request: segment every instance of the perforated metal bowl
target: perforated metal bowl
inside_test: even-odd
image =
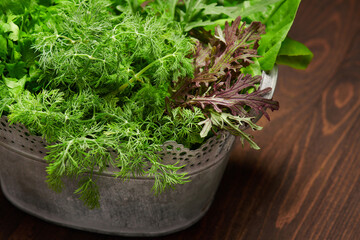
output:
[[[26,128],[16,124],[9,126],[6,118],[2,118],[0,124],[0,176],[2,189],[6,197],[17,207],[31,214],[43,219],[62,225],[85,230],[110,234],[130,236],[152,236],[168,234],[186,228],[200,219],[207,211],[212,201],[226,166],[235,137],[223,132],[217,137],[211,138],[197,150],[190,150],[175,142],[166,142],[163,146],[162,158],[167,163],[173,163],[179,160],[187,165],[181,171],[188,172],[191,182],[181,185],[158,196],[154,196],[150,190],[154,183],[154,179],[149,177],[130,178],[127,182],[114,178],[111,169],[98,175],[98,182],[101,198],[101,209],[89,210],[73,193],[76,188],[76,183],[65,180],[66,188],[60,193],[56,193],[49,189],[45,181],[47,163],[42,159],[46,154],[46,143],[39,137],[30,135]],[[265,73],[260,88],[275,87],[277,76],[276,68],[267,75]],[[273,91],[266,96],[271,99]]]

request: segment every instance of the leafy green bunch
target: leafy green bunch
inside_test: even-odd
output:
[[[187,174],[177,172],[183,165],[179,163],[163,164],[159,154],[165,141],[175,141],[193,150],[211,136],[221,130],[226,130],[247,140],[253,148],[258,148],[251,138],[240,129],[244,126],[259,129],[252,121],[251,109],[266,115],[266,109],[278,109],[278,102],[262,98],[270,89],[258,90],[261,71],[271,69],[277,61],[290,62],[294,66],[304,67],[311,58],[306,49],[299,53],[292,46],[304,46],[285,37],[294,19],[300,0],[242,1],[188,0],[153,1],[129,0],[3,0],[0,5],[0,114],[6,114],[10,123],[23,123],[32,133],[44,137],[49,144],[46,158],[49,187],[59,192],[63,187],[63,178],[71,178],[79,184],[76,192],[88,207],[99,207],[99,190],[96,183],[98,175],[110,166],[115,169],[114,176],[124,179],[134,176],[146,175],[155,178],[154,193],[160,193],[165,189],[189,181]]]
[[[20,122],[29,128],[32,133],[41,135],[50,143],[46,159],[49,164],[47,169],[49,186],[55,190],[62,190],[64,176],[78,181],[79,187],[76,191],[88,206],[94,207],[99,205],[99,196],[94,171],[102,173],[109,165],[120,170],[113,175],[126,179],[131,176],[145,175],[155,177],[155,184],[153,190],[157,193],[167,188],[187,181],[187,176],[176,172],[181,166],[177,164],[169,165],[162,164],[157,152],[161,151],[161,146],[165,141],[172,140],[182,143],[189,147],[195,144],[201,144],[204,140],[195,133],[200,131],[200,126],[196,124],[204,118],[200,110],[174,109],[173,118],[165,115],[165,97],[169,96],[168,89],[172,81],[180,77],[192,76],[193,70],[192,60],[187,57],[194,50],[193,40],[184,35],[179,24],[149,14],[145,16],[124,12],[119,15],[112,13],[110,1],[74,1],[60,0],[54,5],[42,10],[47,19],[28,37],[32,42],[32,49],[37,56],[34,65],[37,73],[35,81],[30,76],[30,69],[20,80],[14,79],[13,85],[9,84],[8,77],[4,77],[2,82],[12,104],[4,104],[10,123]]]
[[[43,5],[36,4],[34,1],[24,0],[14,1],[6,0],[0,2],[0,86],[0,115],[4,110],[8,112],[8,106],[14,102],[14,97],[21,95],[26,83],[27,83],[37,79],[36,53],[32,48],[32,39],[31,35],[34,31],[44,20],[46,18],[44,12],[47,8]]]
[[[169,22],[162,18],[150,15],[142,17],[138,14],[133,15],[126,12],[117,16],[108,14],[111,3],[107,1],[92,1],[59,2],[53,14],[55,17],[44,26],[45,31],[38,32],[35,36],[34,48],[40,53],[39,64],[45,70],[47,79],[52,79],[47,83],[51,88],[64,87],[75,89],[83,89],[90,88],[95,89],[100,93],[106,93],[113,88],[120,88],[118,92],[123,90],[129,85],[134,86],[138,83],[143,86],[147,84],[163,86],[168,80],[191,74],[193,70],[191,60],[185,57],[192,49],[192,42],[182,34],[180,26],[174,22]]]
[[[301,0],[203,0],[153,0],[149,1],[141,0],[119,0],[119,2],[126,3],[131,6],[134,12],[149,11],[157,11],[171,19],[180,23],[186,32],[202,27],[208,30],[214,31],[215,27],[219,25],[224,28],[225,22],[233,22],[239,15],[248,24],[255,21],[262,22],[266,27],[266,32],[260,41],[258,50],[259,54],[263,58],[257,59],[252,67],[252,73],[261,74],[261,70],[271,70],[275,63],[287,65],[297,69],[305,69],[311,61],[313,56],[312,52],[304,45],[292,39],[287,36],[294,20]]]

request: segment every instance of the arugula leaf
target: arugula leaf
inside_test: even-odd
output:
[[[245,18],[254,14],[267,11],[270,5],[277,3],[284,0],[266,0],[268,1],[260,0],[247,0],[249,1],[244,1],[236,5],[237,11],[233,13],[230,17],[235,18],[239,15]],[[236,2],[238,1],[233,1]]]
[[[279,64],[287,65],[296,69],[306,69],[313,57],[313,53],[303,44],[288,37],[287,36],[281,46],[279,53],[276,60],[276,63]]]
[[[209,26],[213,26],[214,24],[214,22],[209,20],[210,21],[197,21],[191,22],[187,24],[186,25],[184,29],[184,30],[188,32],[189,31],[192,29],[200,27]]]
[[[228,16],[233,17],[236,11],[238,11],[238,7],[227,7],[216,4],[218,3],[205,4],[203,3],[198,7],[203,9],[203,14],[208,15],[217,15],[224,14]],[[237,17],[236,15],[235,19]]]

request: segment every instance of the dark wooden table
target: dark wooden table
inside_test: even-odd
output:
[[[231,158],[213,205],[203,219],[188,229],[159,239],[167,240],[194,239],[235,239],[263,239],[267,240],[288,239],[336,239],[353,240],[360,239],[360,50],[360,0],[303,0],[293,27],[290,36],[306,44],[315,54],[312,64],[306,71],[299,71],[281,66],[279,79],[274,98],[281,102],[280,110],[271,114],[272,121],[261,120],[260,125],[264,126],[264,130],[253,134],[263,150],[255,151],[237,144],[232,153]],[[21,211],[8,202],[0,191],[0,240],[56,240],[60,239],[89,240],[101,239],[112,240],[124,238],[90,233],[57,226],[40,220]]]

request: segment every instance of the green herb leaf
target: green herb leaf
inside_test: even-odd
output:
[[[19,62],[13,63],[6,63],[6,68],[9,73],[10,77],[19,79],[25,77],[23,76],[27,73],[26,64],[24,62],[20,61]]]
[[[244,1],[236,5],[237,10],[233,12],[230,16],[230,17],[235,18],[239,15],[245,18],[254,14],[262,12],[266,12],[271,5],[279,2],[284,0],[265,0],[267,1],[261,0],[247,0],[249,1]]]
[[[0,5],[0,13],[1,15],[1,10],[5,12],[10,12],[13,14],[17,15],[24,14],[25,9],[30,7],[30,5],[34,2],[31,0],[1,0]],[[41,0],[39,1],[43,1],[45,0]]]
[[[303,44],[288,37],[287,37],[282,44],[276,61],[277,64],[281,64],[286,65],[292,67],[296,69],[306,69],[313,57],[313,53]]]
[[[212,122],[210,118],[208,118],[203,121],[198,123],[200,125],[204,125],[200,133],[200,135],[203,139],[204,138],[208,136],[208,134],[212,128]]]
[[[7,58],[8,51],[7,46],[7,41],[5,37],[0,34],[0,59],[4,59],[3,60]]]
[[[252,140],[252,136],[248,134],[245,133],[241,128],[245,126],[246,123],[253,130],[260,130],[263,128],[259,126],[252,122],[252,117],[247,117],[235,116],[231,114],[222,112],[222,113],[215,112],[211,112],[211,115],[210,120],[213,125],[225,130],[229,131],[232,134],[240,137],[241,142],[244,144],[244,140],[246,140],[250,145],[253,149],[258,150],[261,148]]]
[[[4,71],[5,67],[5,65],[4,64],[0,64],[0,75],[2,75]]]
[[[18,41],[19,37],[19,27],[13,22],[17,17],[16,15],[8,14],[7,16],[7,20],[5,23],[4,21],[0,19],[0,34],[1,32],[5,33],[9,33],[9,39],[13,41]]]
[[[260,21],[266,25],[266,34],[262,36],[262,37],[259,43],[258,54],[263,57],[258,60],[263,70],[271,70],[275,64],[277,56],[280,50],[282,43],[285,39],[295,18],[298,7],[300,3],[300,0],[283,0],[280,2],[278,2],[268,7],[269,10],[265,12],[252,15],[247,17],[250,21]]]
[[[9,78],[3,77],[3,79],[5,84],[8,88],[10,93],[11,93],[14,98],[19,98],[23,91],[24,91],[24,87],[27,79],[27,76],[24,76],[20,79],[13,78]]]

